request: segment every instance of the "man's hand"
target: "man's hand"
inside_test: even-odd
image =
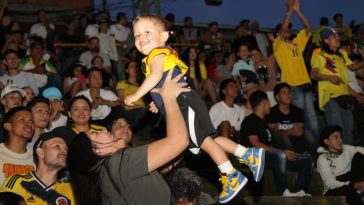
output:
[[[295,0],[285,0],[285,2],[287,6],[287,11],[290,12],[292,11],[294,6],[295,6]]]
[[[153,101],[148,105],[150,106],[149,109],[152,113],[158,113],[159,111],[157,107]]]
[[[293,11],[298,12],[300,11],[300,7],[299,0],[293,0],[293,9],[292,7]]]
[[[299,154],[293,151],[287,149],[283,151],[286,155],[288,160],[291,161],[296,160],[296,159],[299,155]]]
[[[329,76],[327,77],[330,82],[336,85],[340,85],[340,84],[344,83],[342,79],[340,77],[331,75],[332,76]]]

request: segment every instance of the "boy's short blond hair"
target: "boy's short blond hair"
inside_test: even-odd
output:
[[[160,26],[164,32],[165,30],[166,32],[166,23],[164,19],[160,18],[160,17],[155,15],[151,15],[147,14],[148,15],[143,15],[137,16],[133,22],[133,26],[140,20],[148,20],[155,24]]]

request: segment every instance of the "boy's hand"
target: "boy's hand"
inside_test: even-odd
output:
[[[124,101],[125,104],[129,106],[134,106],[134,103],[140,98],[136,98],[138,97],[134,94],[127,96]]]
[[[148,105],[150,106],[149,110],[153,113],[158,113],[159,111],[157,107],[153,101]]]

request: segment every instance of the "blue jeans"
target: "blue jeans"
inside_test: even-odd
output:
[[[311,91],[304,91],[300,88],[296,86],[291,86],[292,100],[292,104],[302,109],[304,112],[305,130],[310,132],[314,137],[316,140],[316,144],[319,140],[319,132],[318,121],[316,113],[314,106],[314,100],[313,95]]]
[[[335,100],[331,99],[325,104],[323,108],[324,108],[326,121],[328,125],[336,125],[340,126],[343,130],[342,132],[344,144],[348,144],[352,145],[352,140],[353,122],[353,118],[352,109],[345,109],[339,106],[339,105]]]
[[[295,160],[291,160],[293,161],[288,160],[286,154],[281,150],[276,150],[272,151],[266,151],[266,168],[272,169],[274,177],[276,187],[278,195],[283,195],[284,190],[287,188],[287,170],[299,172],[298,178],[294,188],[293,187],[292,192],[297,192],[301,190],[308,191],[309,186],[313,171],[314,164],[311,155],[305,154],[300,156]]]

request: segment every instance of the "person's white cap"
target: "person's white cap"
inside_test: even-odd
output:
[[[21,96],[24,97],[26,96],[26,94],[24,90],[22,89],[21,89],[14,84],[10,84],[5,87],[4,88],[1,92],[1,99],[7,95],[8,94],[13,92],[17,92],[20,93]]]

